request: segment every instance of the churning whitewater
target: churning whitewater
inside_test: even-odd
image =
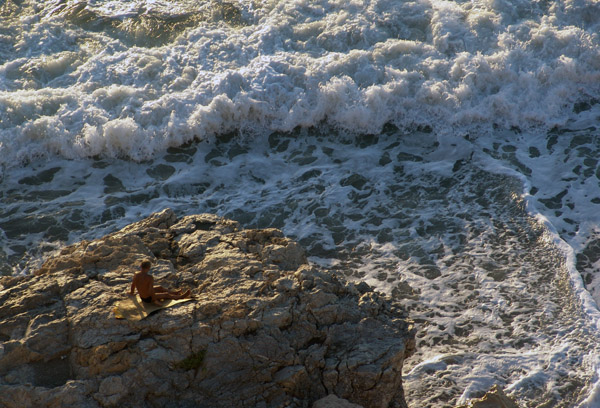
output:
[[[30,273],[47,255],[69,243],[98,237],[168,206],[181,215],[208,211],[240,221],[244,227],[276,227],[305,246],[312,262],[331,268],[351,280],[362,280],[403,301],[418,327],[417,354],[405,363],[404,382],[409,407],[449,407],[482,395],[496,383],[525,407],[600,407],[600,275],[600,131],[600,2],[582,0],[562,1],[374,1],[140,1],[106,0],[38,2],[5,0],[0,7],[0,273]]]
[[[9,165],[42,155],[55,154],[69,158],[99,156],[147,159],[165,148],[231,131],[252,134],[328,124],[342,130],[377,134],[387,122],[407,130],[419,125],[432,127],[444,140],[463,136],[466,131],[489,134],[493,126],[545,129],[568,122],[575,104],[588,106],[596,100],[600,85],[598,34],[600,6],[594,1],[542,2],[466,1],[268,1],[263,4],[253,2],[69,1],[45,2],[7,0],[3,5],[0,54],[2,145],[2,164]]]

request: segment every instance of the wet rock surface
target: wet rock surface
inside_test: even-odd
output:
[[[170,210],[165,210],[100,239],[78,243],[63,249],[60,254],[47,260],[33,276],[1,278],[0,286],[0,407],[44,406],[49,407],[190,407],[201,406],[224,407],[309,407],[316,401],[331,395],[365,407],[405,407],[401,374],[404,360],[414,351],[414,328],[400,304],[362,284],[355,285],[307,263],[303,249],[276,229],[242,230],[238,223],[209,214],[187,216],[180,219]],[[154,314],[139,322],[114,319],[114,303],[125,298],[134,272],[143,259],[151,259],[156,285],[189,288],[197,299]]]

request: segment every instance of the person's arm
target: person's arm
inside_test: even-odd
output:
[[[135,291],[135,279],[133,279],[132,282],[130,290],[129,295],[133,296]]]

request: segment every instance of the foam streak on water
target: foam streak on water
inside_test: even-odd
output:
[[[105,0],[38,2],[6,0],[0,8],[0,273],[30,273],[47,255],[71,242],[98,237],[168,206],[181,215],[207,211],[235,219],[247,227],[277,227],[306,246],[311,261],[401,299],[418,325],[418,352],[405,364],[405,383],[410,406],[445,407],[466,401],[499,383],[525,406],[595,407],[600,396],[600,311],[600,281],[596,272],[600,265],[600,138],[598,127],[600,91],[600,8],[595,1],[334,1],[133,1]]]

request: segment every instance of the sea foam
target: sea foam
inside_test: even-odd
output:
[[[547,129],[564,124],[573,116],[573,105],[599,100],[600,75],[597,5],[590,1],[534,3],[416,1],[412,2],[380,1],[342,3],[322,0],[314,2],[295,1],[269,2],[259,6],[252,2],[231,3],[228,7],[238,14],[240,25],[226,21],[227,11],[207,16],[206,5],[192,2],[101,2],[77,3],[77,16],[87,13],[85,19],[73,18],[73,6],[22,4],[14,15],[2,15],[5,44],[0,51],[0,136],[2,165],[9,166],[35,156],[49,153],[70,158],[92,156],[122,157],[145,160],[168,147],[238,129],[254,132],[290,131],[297,127],[327,125],[355,133],[378,133],[387,122],[406,129],[430,125],[439,136],[491,131],[492,126]],[[155,15],[167,20],[184,14],[205,16],[177,29],[165,23],[163,30],[175,30],[168,43],[156,45],[147,32],[148,41],[130,39],[131,32],[121,26]]]

